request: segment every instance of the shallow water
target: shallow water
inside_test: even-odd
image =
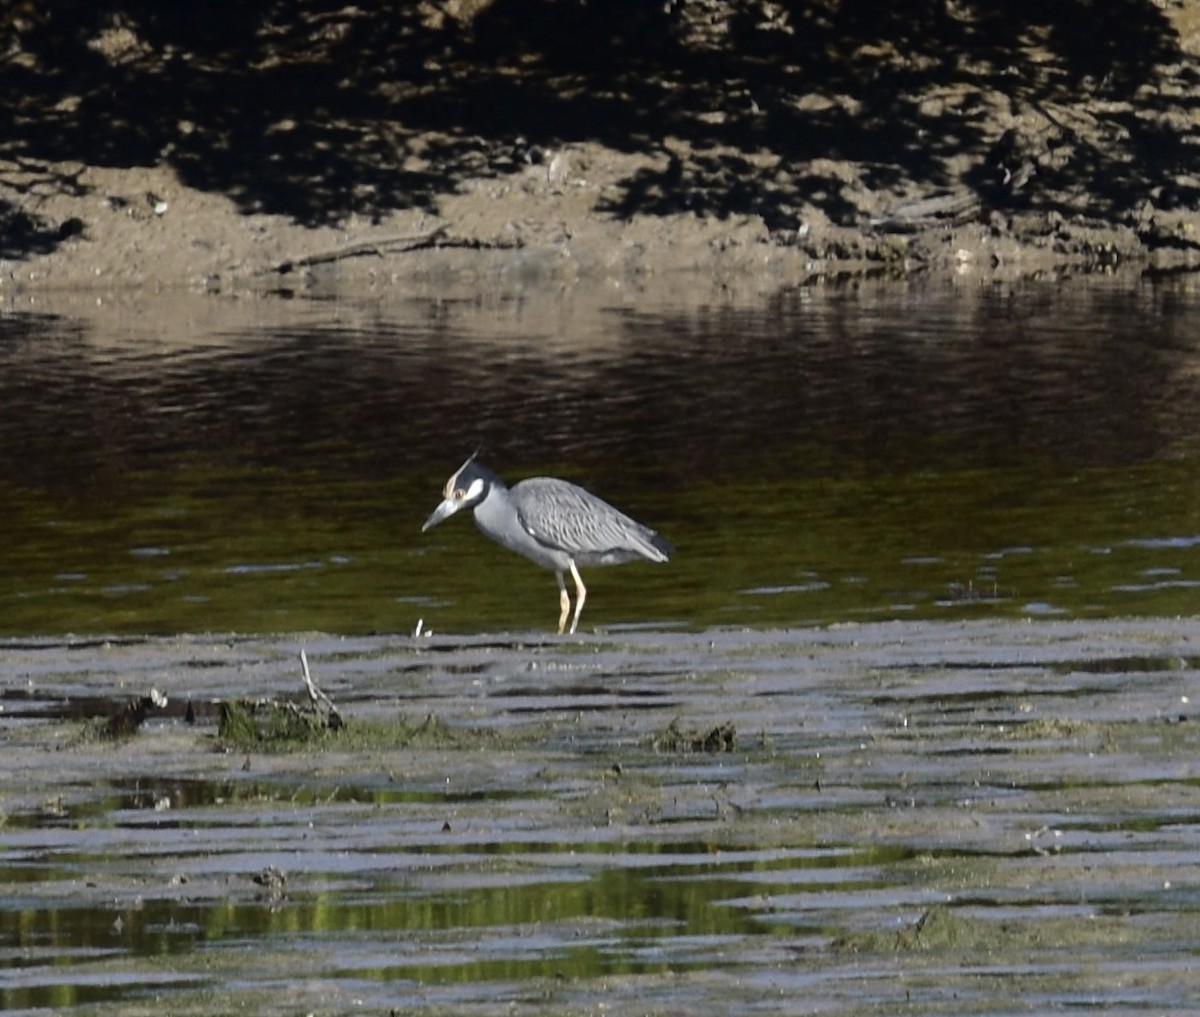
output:
[[[610,290],[465,299],[152,302],[130,308],[47,307],[0,316],[0,492],[5,506],[0,575],[0,632],[413,631],[418,620],[440,632],[552,629],[558,615],[554,579],[485,542],[463,518],[420,534],[446,478],[476,447],[509,480],[546,472],[575,479],[662,531],[679,549],[671,564],[593,571],[584,626],[790,626],[853,619],[1190,614],[1200,598],[1197,436],[1200,432],[1195,288],[1176,283],[1048,283],[966,292],[930,283],[802,290],[753,305],[703,303]]]
[[[1194,931],[1200,909],[1200,777],[1196,771],[1197,397],[1194,287],[1050,283],[970,293],[930,284],[798,291],[755,306],[610,291],[414,300],[151,300],[113,307],[66,296],[0,316],[0,847],[0,1010],[24,1014],[425,1013],[1006,1013],[1071,1009],[1159,1013],[1198,995]],[[679,548],[670,564],[592,571],[580,638],[557,639],[554,580],[487,542],[463,519],[419,534],[447,476],[478,443],[504,476],[568,475],[657,527]],[[353,725],[347,735],[288,751],[230,749],[215,737],[221,700],[301,694],[298,650]],[[87,723],[155,687],[171,701],[128,741],[94,741]]]
[[[78,740],[78,725],[48,722],[46,705],[108,688],[115,698],[153,683],[180,701],[299,690],[298,640],[196,638],[79,647],[30,641],[4,649],[5,684],[24,674],[24,695],[5,699],[4,824],[0,829],[0,1002],[8,1013],[116,1013],[496,1013],[688,1012],[999,1013],[1070,1008],[1165,1011],[1200,990],[1193,957],[1200,909],[1200,781],[1196,769],[1197,631],[1192,622],[895,623],[819,630],[540,640],[309,637],[303,642],[316,677],[354,724],[417,722],[407,743],[375,748],[349,737],[290,752],[217,752],[214,726],[162,715],[122,745]],[[686,751],[665,732],[703,733],[720,724],[737,730],[729,751]]]

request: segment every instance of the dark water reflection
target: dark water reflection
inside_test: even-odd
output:
[[[1172,285],[1054,284],[964,292],[949,287],[888,285],[795,291],[757,305],[714,306],[604,291],[514,298],[154,303],[122,311],[66,305],[0,316],[0,488],[4,501],[0,628],[7,632],[314,629],[408,631],[419,617],[439,629],[546,628],[557,617],[553,579],[489,546],[461,520],[422,537],[418,528],[450,471],[476,446],[508,477],[554,472],[582,482],[663,531],[680,549],[671,565],[597,572],[584,624],[785,625],[850,618],[998,613],[1190,613],[1197,604],[1199,523],[1194,463],[1200,431],[1194,289]]]

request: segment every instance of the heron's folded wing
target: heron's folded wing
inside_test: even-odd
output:
[[[655,544],[653,531],[632,519],[602,500],[574,484],[552,478],[531,478],[520,483],[511,491],[521,524],[528,533],[541,543],[577,555],[599,555],[622,552],[639,555],[654,560],[665,560],[665,556]]]

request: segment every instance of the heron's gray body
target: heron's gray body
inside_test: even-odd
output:
[[[570,572],[576,584],[577,601],[570,632],[574,632],[587,594],[577,567],[619,564],[640,559],[665,563],[673,549],[662,537],[579,486],[557,478],[535,477],[520,482],[510,489],[502,481],[471,458],[446,483],[444,499],[425,522],[425,531],[463,508],[473,507],[476,525],[486,536],[556,574],[562,610],[558,631],[563,631],[570,606],[563,575]]]

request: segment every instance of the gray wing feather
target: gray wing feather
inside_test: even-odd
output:
[[[665,561],[667,556],[663,549],[666,545],[656,533],[577,485],[553,478],[531,478],[516,485],[511,492],[521,524],[528,533],[541,543],[563,550],[572,555],[622,558],[643,557],[653,561]]]

